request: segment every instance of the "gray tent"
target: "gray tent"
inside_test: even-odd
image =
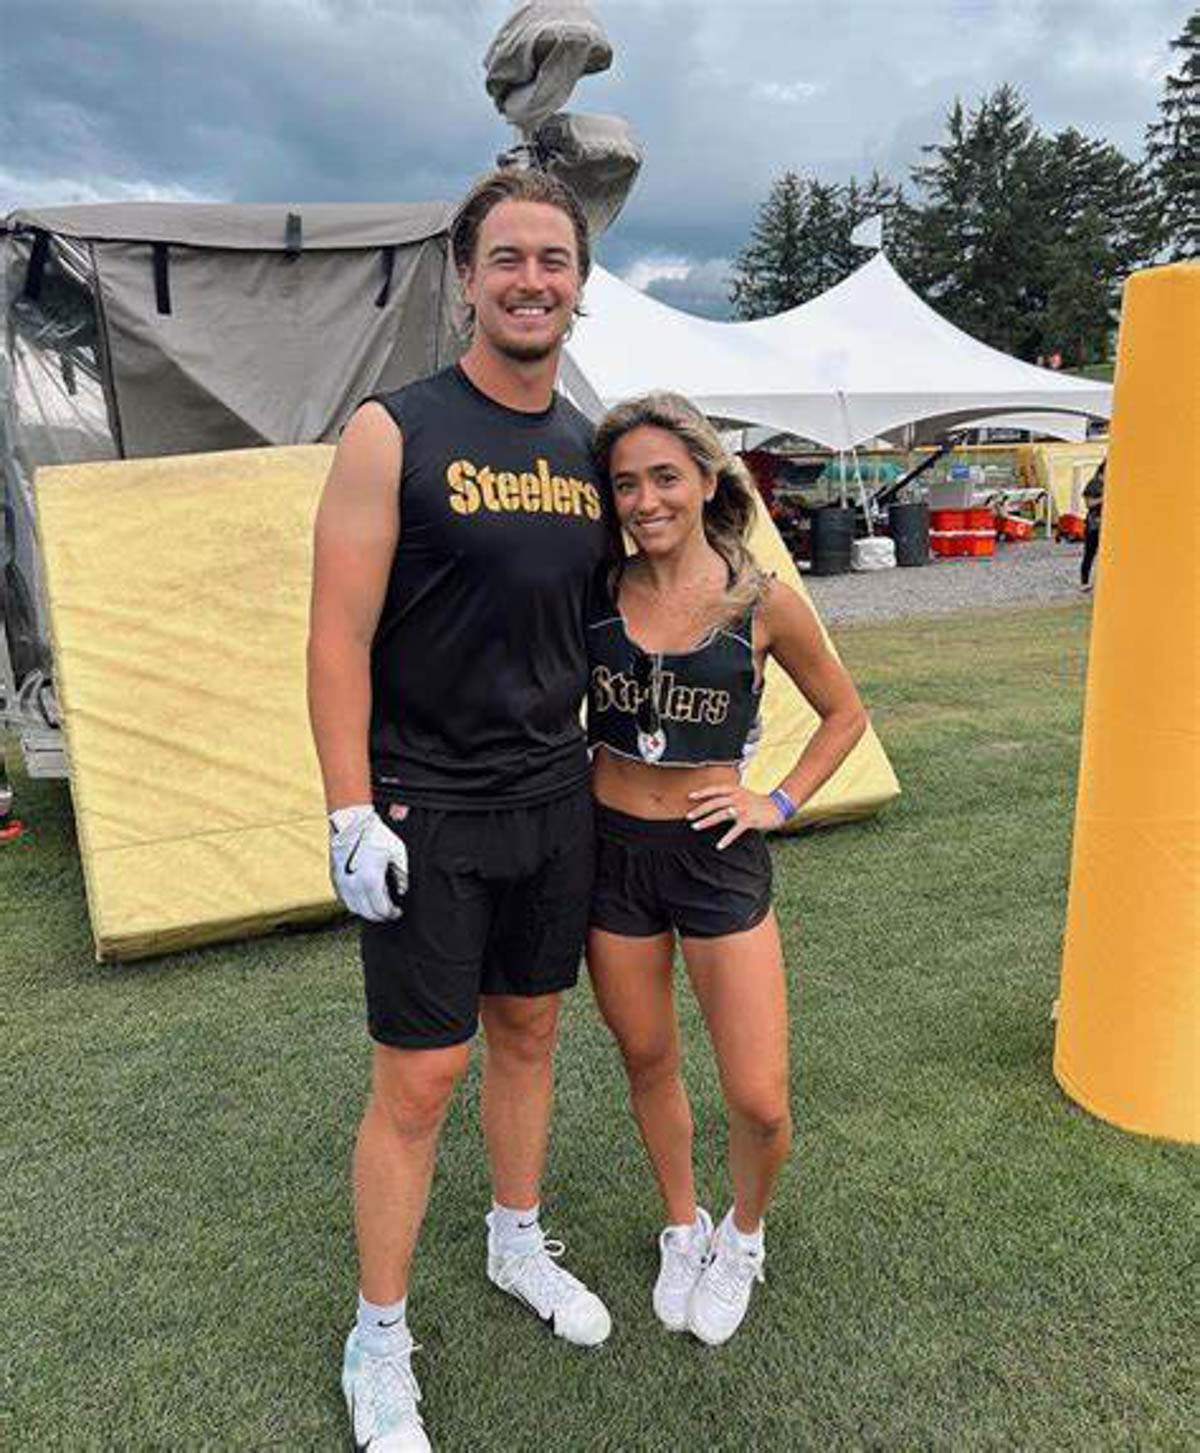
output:
[[[463,347],[445,204],[269,206],[138,203],[19,210],[0,223],[0,487],[0,725],[15,724],[28,768],[35,775],[64,774],[34,522],[32,477],[38,465],[332,440],[362,396],[377,388],[394,388],[451,362]],[[489,93],[522,140],[503,160],[547,170],[574,188],[596,233],[615,218],[638,173],[642,153],[624,121],[612,116],[573,115],[559,110],[579,79],[609,66],[612,50],[587,0],[532,0],[515,8],[484,59]]]
[[[40,587],[32,492],[33,471],[42,464],[332,440],[363,395],[433,372],[461,352],[456,289],[446,230],[451,212],[445,204],[254,206],[145,203],[79,206],[17,211],[0,224],[0,313],[6,330],[0,360],[0,461],[3,512],[0,546],[0,718],[16,725],[31,773],[56,776],[64,772]]]

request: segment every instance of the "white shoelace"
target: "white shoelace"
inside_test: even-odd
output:
[[[707,1286],[719,1299],[734,1306],[743,1299],[752,1280],[763,1282],[765,1278],[761,1256],[723,1244],[713,1253],[707,1275]]]
[[[372,1424],[378,1433],[386,1431],[386,1425],[393,1419],[399,1420],[407,1412],[416,1412],[416,1405],[421,1401],[421,1393],[410,1363],[411,1354],[420,1350],[419,1344],[411,1343],[406,1354],[378,1357],[368,1354],[364,1356],[364,1366],[368,1370],[367,1385],[368,1410]]]
[[[663,1244],[662,1273],[663,1281],[673,1289],[685,1290],[693,1285],[706,1259],[701,1240],[693,1231],[677,1236],[668,1234]]]
[[[502,1252],[506,1277],[534,1300],[546,1303],[545,1310],[552,1313],[578,1292],[586,1290],[581,1282],[556,1262],[565,1253],[565,1243],[554,1239],[543,1239],[542,1244],[526,1252]]]

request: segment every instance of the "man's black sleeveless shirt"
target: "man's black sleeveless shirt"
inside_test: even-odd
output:
[[[609,509],[590,455],[591,426],[583,415],[557,393],[549,409],[533,414],[510,409],[483,395],[457,366],[378,398],[400,428],[403,442],[399,539],[371,652],[372,704],[369,745],[374,790],[378,796],[429,806],[480,808],[541,802],[586,781],[589,763],[578,714],[587,679],[584,621],[588,586],[610,538]]]

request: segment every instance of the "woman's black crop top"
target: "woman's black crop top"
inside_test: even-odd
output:
[[[606,586],[595,589],[587,626],[589,674],[588,733],[590,746],[602,745],[619,756],[664,766],[741,765],[757,743],[761,685],[756,683],[751,610],[738,620],[714,629],[699,645],[687,652],[647,652],[630,639],[621,615]]]

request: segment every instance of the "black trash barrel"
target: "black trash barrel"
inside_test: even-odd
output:
[[[851,566],[852,547],[855,531],[855,509],[838,506],[827,506],[813,511],[811,518],[811,574],[823,576],[849,572]]]
[[[896,550],[896,562],[898,566],[920,566],[929,563],[929,506],[923,502],[902,504],[892,504],[889,508],[889,526]]]

